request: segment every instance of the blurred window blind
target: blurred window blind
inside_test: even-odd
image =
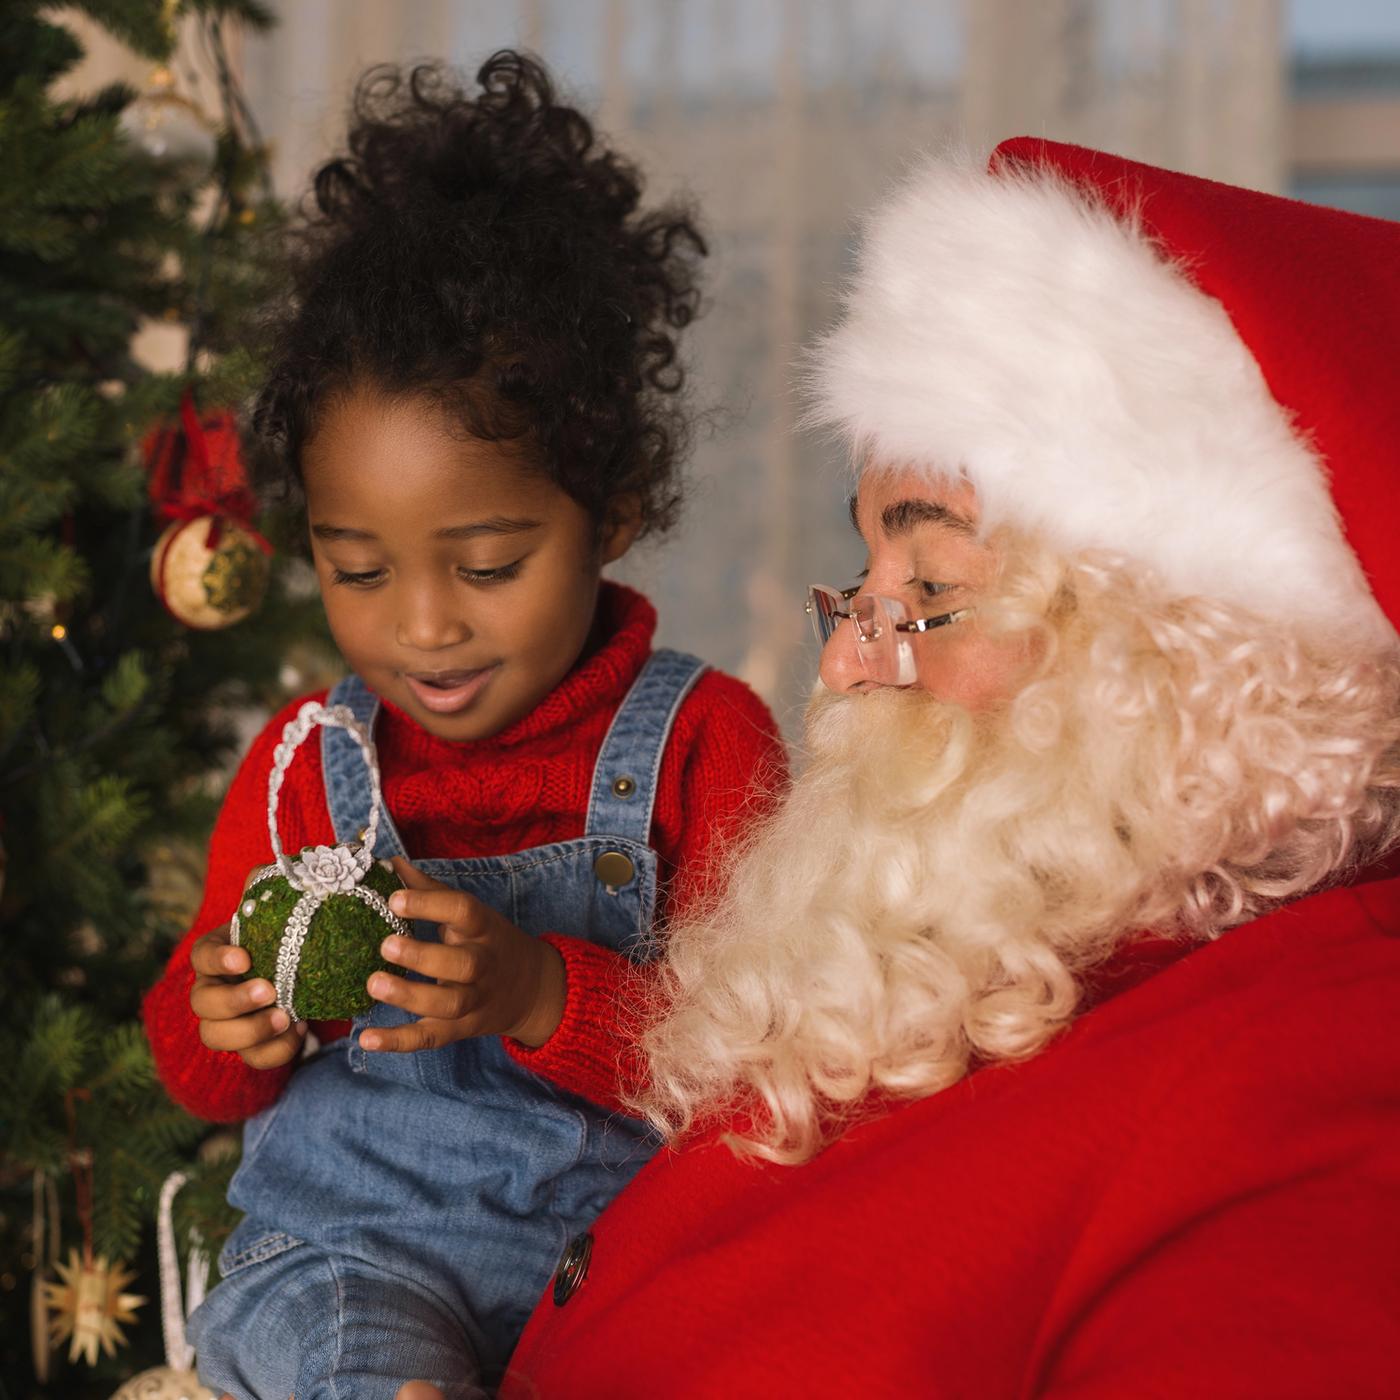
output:
[[[1285,14],[1278,0],[669,0],[279,0],[280,29],[244,52],[249,90],[274,147],[277,182],[290,193],[338,139],[353,77],[369,62],[439,56],[469,70],[498,45],[532,47],[650,173],[653,193],[687,190],[699,200],[713,241],[709,310],[690,339],[696,402],[713,410],[694,455],[692,503],[675,537],[624,560],[619,572],[651,593],[662,611],[661,637],[741,674],[777,707],[791,734],[816,670],[801,604],[808,579],[847,583],[863,562],[844,509],[845,482],[838,448],[797,431],[801,405],[794,391],[802,347],[830,321],[850,254],[854,220],[917,153],[960,141],[984,150],[996,140],[1023,132],[1088,144],[1218,178],[1278,191],[1287,185]]]
[[[1400,7],[1391,0],[1291,0],[1287,14],[1290,110],[1289,152],[1290,192],[1305,199],[1374,216],[1400,220]]]

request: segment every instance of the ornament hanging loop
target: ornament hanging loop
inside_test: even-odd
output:
[[[93,1155],[91,1149],[78,1145],[76,1105],[77,1101],[92,1102],[91,1089],[82,1086],[71,1088],[65,1093],[64,1102],[67,1125],[67,1159],[74,1186],[76,1205],[82,1238],[82,1262],[85,1267],[90,1266],[94,1258],[93,1231]]]
[[[268,820],[270,840],[277,868],[296,889],[306,894],[348,893],[361,883],[373,860],[381,809],[381,785],[377,755],[367,732],[346,705],[327,707],[309,700],[285,727],[281,743],[276,747],[268,788]],[[366,764],[370,788],[370,814],[362,841],[331,847],[317,847],[300,858],[289,857],[284,852],[277,823],[277,815],[280,792],[295,751],[318,726],[341,727],[353,738]]]
[[[185,1320],[203,1300],[207,1277],[208,1260],[197,1234],[191,1236],[186,1284],[183,1297],[179,1273],[179,1259],[173,1221],[173,1200],[188,1179],[184,1172],[175,1172],[166,1178],[159,1196],[157,1216],[157,1241],[163,1336],[167,1366],[177,1371],[191,1371],[194,1364],[194,1351],[186,1339]]]

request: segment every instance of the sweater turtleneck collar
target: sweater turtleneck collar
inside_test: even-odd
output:
[[[413,719],[388,701],[384,701],[376,738],[380,747],[409,747],[425,759],[436,751],[454,765],[473,753],[493,753],[533,744],[574,727],[598,710],[614,708],[633,683],[650,654],[657,621],[656,609],[644,596],[620,583],[603,581],[590,645],[560,683],[532,710],[499,733],[477,740],[453,741],[432,736]]]

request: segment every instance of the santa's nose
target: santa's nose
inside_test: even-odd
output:
[[[839,693],[848,693],[860,687],[867,687],[872,684],[859,655],[859,645],[851,619],[844,619],[838,624],[821,651],[819,676],[827,689]]]

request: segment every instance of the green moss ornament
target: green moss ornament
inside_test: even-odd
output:
[[[294,1021],[350,1019],[374,1005],[365,987],[369,975],[386,966],[378,950],[387,934],[409,935],[408,924],[390,911],[386,898],[404,885],[388,864],[372,859],[381,805],[377,759],[369,737],[347,706],[325,707],[309,701],[285,727],[268,783],[268,821],[275,862],[252,871],[229,929],[232,944],[248,948],[252,966],[246,977],[266,977],[276,989],[276,1002]],[[345,728],[358,745],[370,774],[371,809],[362,840],[334,846],[305,847],[294,859],[283,854],[276,818],[280,789],[294,752],[312,731],[323,724]]]
[[[362,890],[377,894],[382,902],[404,884],[386,863],[373,862],[362,881],[351,891],[330,893],[317,901],[304,921],[296,916],[298,907],[308,896],[274,865],[253,872],[239,908],[237,944],[248,949],[252,966],[246,978],[265,978],[279,989],[278,1004],[296,1020],[346,1020],[369,1010],[373,1003],[365,986],[370,974],[387,967],[379,952],[380,943],[390,932],[407,933],[406,927],[384,906],[382,911],[365,899]],[[327,851],[346,848],[305,847],[294,866]],[[291,994],[289,1006],[282,989],[285,963],[290,967]],[[299,952],[287,942],[300,934]]]

